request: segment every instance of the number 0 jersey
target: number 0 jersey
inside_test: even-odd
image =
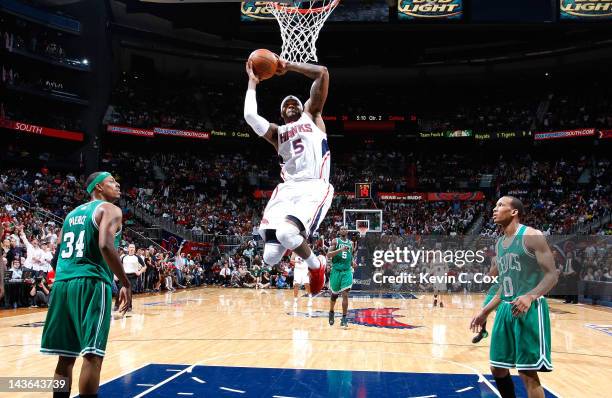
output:
[[[95,219],[96,209],[105,202],[101,200],[95,200],[79,206],[71,211],[64,220],[57,264],[55,281],[60,281],[83,277],[90,277],[99,279],[109,284],[112,284],[113,274],[104,259],[100,251],[98,241],[99,235],[98,226]],[[118,247],[121,235],[120,231],[116,234],[114,245]]]
[[[527,227],[524,225],[519,225],[518,230],[510,242],[509,246],[504,247],[504,236],[500,237],[496,245],[496,260],[499,273],[499,281],[502,286],[501,299],[504,301],[511,301],[518,297],[527,293],[537,286],[543,277],[543,273],[536,259],[535,254],[529,252],[525,245],[524,238],[524,234]]]
[[[329,182],[330,166],[330,153],[326,133],[319,129],[314,122],[305,112],[301,116],[297,121],[284,125],[278,127],[278,153],[282,160],[282,165],[281,176],[284,181],[296,180],[319,179]]]

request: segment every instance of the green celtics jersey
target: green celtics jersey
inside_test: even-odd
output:
[[[512,301],[517,297],[527,293],[537,286],[543,277],[543,272],[538,264],[534,254],[528,251],[525,245],[524,238],[524,234],[527,227],[520,224],[515,235],[511,240],[508,246],[504,248],[504,235],[499,239],[496,245],[496,258],[499,275],[499,282],[502,286],[501,299],[505,301]]]
[[[99,232],[95,217],[96,209],[105,202],[101,200],[95,200],[79,206],[71,211],[67,216],[62,226],[62,239],[59,249],[59,253],[56,270],[56,281],[60,281],[83,277],[90,277],[100,279],[108,284],[112,284],[113,274],[103,258],[98,245]],[[121,235],[119,231],[115,238],[115,248],[119,245]]]
[[[336,247],[331,250],[336,250],[343,247],[348,247],[350,250],[337,253],[332,259],[332,270],[343,271],[350,270],[352,266],[353,250],[352,242],[349,240],[345,240],[338,238],[336,240]]]

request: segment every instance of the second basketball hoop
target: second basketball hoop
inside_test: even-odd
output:
[[[357,230],[359,233],[360,237],[365,237],[369,229],[369,220],[357,220],[356,223]]]

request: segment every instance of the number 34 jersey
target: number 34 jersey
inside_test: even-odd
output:
[[[502,292],[500,298],[504,301],[511,301],[518,297],[527,293],[537,286],[543,277],[543,273],[536,259],[535,255],[528,250],[525,244],[524,238],[527,227],[524,225],[519,225],[517,232],[504,247],[504,236],[500,237],[496,245],[496,260],[499,273],[499,281],[502,286]]]
[[[98,207],[106,202],[100,200],[95,200],[79,206],[71,211],[64,221],[62,228],[62,234],[56,270],[56,281],[68,280],[73,278],[90,277],[99,279],[109,284],[112,283],[113,274],[104,259],[100,251],[98,242],[99,232],[95,217]],[[120,230],[116,235],[114,245],[118,247],[121,236]]]
[[[301,117],[297,121],[284,125],[278,127],[278,153],[282,160],[282,165],[281,176],[284,181],[294,181],[312,179],[322,179],[326,182],[329,182],[330,166],[330,153],[326,133],[319,129],[314,122],[306,113],[302,113]]]

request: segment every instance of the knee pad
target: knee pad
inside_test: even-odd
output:
[[[299,246],[304,241],[304,237],[300,233],[299,229],[294,225],[287,222],[283,222],[276,231],[276,236],[279,242],[287,249],[293,250]]]
[[[285,251],[286,251],[284,247],[277,243],[266,243],[264,246],[263,259],[266,264],[273,266],[279,263]]]

